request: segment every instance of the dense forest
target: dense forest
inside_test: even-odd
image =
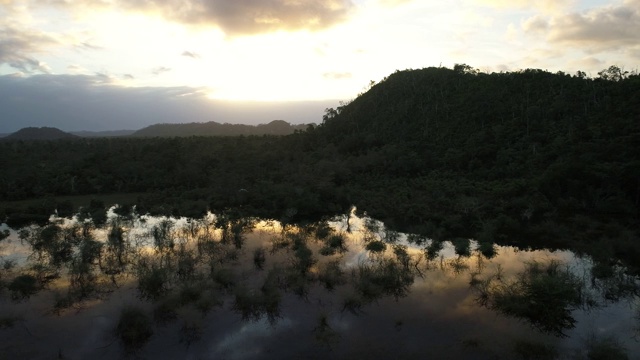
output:
[[[60,197],[74,195],[134,194],[128,206],[135,205],[139,213],[198,216],[209,210],[213,212],[278,219],[285,222],[303,222],[349,212],[351,205],[397,230],[441,240],[469,237],[481,241],[532,247],[570,248],[608,262],[620,259],[637,271],[640,254],[640,75],[612,66],[591,79],[581,72],[574,75],[530,69],[514,72],[484,74],[464,64],[453,67],[397,71],[341,107],[326,109],[321,124],[286,136],[184,137],[162,138],[86,138],[49,141],[0,141],[0,214],[12,227],[47,218],[55,209],[62,215],[75,211],[73,203]],[[104,213],[105,202],[97,200],[84,208],[90,215]]]

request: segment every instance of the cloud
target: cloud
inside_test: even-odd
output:
[[[127,4],[135,8],[158,11],[165,17],[189,24],[212,25],[219,27],[223,32],[233,35],[253,34],[283,30],[316,30],[329,27],[345,20],[353,6],[350,0],[311,0],[307,1],[295,0],[162,0],[151,1],[143,0],[131,1],[127,0]]]
[[[621,5],[596,8],[583,13],[571,13],[549,17],[536,16],[529,19],[523,23],[523,29],[526,33],[544,37],[550,43],[563,46],[570,46],[583,49],[588,52],[596,52],[623,49],[634,51],[640,46],[640,0],[626,0]]]
[[[158,67],[151,70],[152,74],[157,75],[159,75],[163,73],[171,71],[172,69],[167,67],[161,66],[162,67]]]
[[[469,0],[478,5],[501,9],[533,9],[547,13],[553,13],[561,11],[567,8],[576,1],[573,0]]]
[[[606,62],[597,58],[589,56],[584,58],[572,61],[570,65],[574,68],[583,69],[601,69],[606,67]]]
[[[247,35],[279,31],[318,30],[327,28],[346,20],[355,6],[351,0],[110,0],[81,0],[77,1],[59,0],[47,0],[45,4],[81,10],[88,10],[105,7],[155,14],[168,19],[190,25],[203,26],[213,26],[230,35]],[[42,5],[42,1],[31,0],[32,6]],[[12,3],[17,3],[17,0],[3,0]]]
[[[55,39],[42,33],[34,31],[19,29],[10,26],[6,26],[0,29],[0,64],[7,64],[12,67],[23,72],[28,73],[39,72],[48,73],[50,69],[46,64],[35,58],[32,54],[42,52],[47,47],[56,43]]]
[[[326,79],[338,80],[343,79],[348,79],[352,78],[352,73],[348,72],[328,72],[321,75]]]
[[[88,42],[82,42],[78,44],[77,43],[76,48],[83,50],[103,50],[104,48],[100,46],[92,44]]]
[[[182,56],[189,57],[195,59],[199,59],[200,57],[200,55],[196,53],[189,51],[185,51],[180,55]]]
[[[251,124],[267,123],[276,119],[282,119],[291,123],[303,123],[320,122],[324,108],[337,106],[337,101],[317,101],[270,103],[252,102],[234,102],[208,99],[208,89],[192,87],[126,87],[117,85],[119,80],[104,74],[88,75],[59,75],[40,74],[31,76],[6,75],[0,77],[0,105],[3,120],[0,124],[0,133],[10,133],[29,126],[50,126],[59,128],[65,131],[137,129],[153,124],[163,123],[205,122],[210,121]]]
[[[378,0],[381,5],[386,6],[396,6],[405,4],[415,1],[413,0]]]
[[[543,16],[537,15],[524,21],[522,25],[522,29],[526,32],[530,33],[543,34],[547,32],[549,28],[549,22],[547,18]]]

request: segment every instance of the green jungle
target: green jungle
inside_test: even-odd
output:
[[[53,211],[64,217],[79,211],[97,224],[105,223],[105,209],[114,204],[113,197],[127,196],[130,200],[119,207],[124,215],[134,206],[139,214],[201,217],[208,211],[234,219],[253,217],[278,220],[285,224],[306,224],[349,212],[354,205],[358,212],[384,222],[387,227],[438,241],[475,238],[480,244],[514,245],[523,248],[570,249],[579,254],[590,254],[595,261],[606,265],[621,264],[632,273],[640,274],[640,75],[612,65],[594,77],[531,69],[487,74],[460,63],[452,69],[440,67],[398,71],[371,86],[353,100],[326,110],[321,123],[285,136],[182,137],[164,138],[83,138],[45,141],[0,141],[0,218],[14,229],[32,223],[46,224]]]

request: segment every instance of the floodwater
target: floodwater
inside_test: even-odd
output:
[[[52,218],[49,227],[12,231],[0,244],[0,359],[111,359],[115,358],[182,359],[423,359],[471,359],[552,358],[585,359],[601,350],[635,359],[640,354],[639,281],[614,264],[601,265],[567,251],[528,251],[512,247],[486,246],[467,239],[441,243],[389,231],[378,221],[354,216],[303,228],[267,221],[210,215],[202,219],[178,219],[143,216],[119,217],[110,210],[107,224],[99,229],[86,220]],[[142,315],[144,325],[123,335],[123,309],[135,308]],[[25,285],[16,278],[35,280]]]

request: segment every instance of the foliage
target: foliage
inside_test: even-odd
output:
[[[621,344],[617,340],[610,338],[604,338],[602,339],[591,339],[587,347],[587,358],[590,360],[628,360],[629,358],[627,352]]]
[[[151,300],[156,300],[168,292],[170,288],[169,279],[169,273],[168,269],[156,265],[152,265],[149,267],[144,267],[139,270],[138,279],[138,290],[141,298]]]
[[[409,269],[391,259],[383,259],[370,263],[360,263],[354,274],[356,276],[355,281],[355,287],[362,297],[369,302],[377,299],[385,295],[389,295],[393,296],[397,299],[406,296],[409,291],[410,287],[413,283],[415,274]]]
[[[18,301],[27,299],[38,292],[41,287],[36,277],[29,274],[22,274],[13,279],[7,286],[7,289],[11,292],[11,296],[14,300]]]
[[[370,251],[374,253],[380,253],[385,251],[386,247],[386,246],[385,242],[377,240],[373,241],[371,241],[365,246],[366,250]]]
[[[344,271],[340,266],[340,262],[336,260],[321,264],[319,271],[318,279],[324,286],[327,290],[332,291],[338,286],[346,284],[346,275]]]
[[[117,326],[115,330],[115,333],[122,342],[125,352],[130,353],[134,353],[141,349],[148,341],[153,334],[152,324],[148,315],[142,309],[131,306],[122,309]]]
[[[488,279],[484,281],[476,279],[472,280],[471,286],[478,292],[478,302],[483,305],[507,315],[525,320],[538,330],[560,336],[566,336],[564,331],[575,327],[576,321],[570,312],[583,304],[583,282],[557,261],[551,261],[546,264],[535,262],[527,263],[525,269],[514,280],[498,279]]]

